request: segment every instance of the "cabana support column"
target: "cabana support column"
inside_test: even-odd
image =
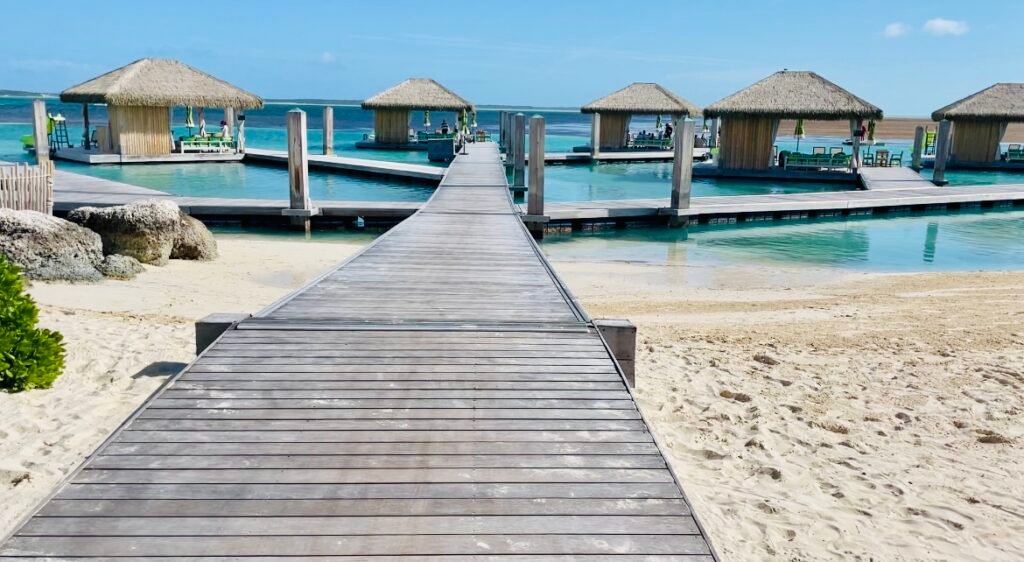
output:
[[[47,118],[45,101],[38,99],[33,101],[32,107],[33,123],[33,143],[37,164],[42,164],[50,160],[50,153],[47,132]]]
[[[601,140],[601,114],[596,112],[592,114],[592,125],[591,152],[593,157],[596,157],[600,155]]]

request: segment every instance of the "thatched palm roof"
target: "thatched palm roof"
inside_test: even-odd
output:
[[[800,118],[826,120],[834,120],[858,118],[871,119],[882,119],[882,110],[813,72],[783,70],[767,77],[744,89],[718,101],[705,108],[704,115],[710,117],[745,115],[781,119],[796,119]]]
[[[932,119],[936,121],[947,119],[955,121],[960,120],[1011,122],[1024,122],[1024,83],[997,83],[981,91],[964,98],[933,112]]]
[[[410,78],[363,101],[361,105],[362,109],[392,109],[452,111],[472,110],[472,104],[432,79],[422,78]]]
[[[241,109],[259,108],[263,106],[263,100],[259,97],[176,60],[144,58],[62,91],[60,101],[79,103],[104,103],[113,105],[162,107],[185,106],[218,107],[229,107]]]
[[[696,115],[701,111],[696,105],[655,83],[643,83],[637,82],[581,107],[581,112],[586,113],[670,114],[677,115]]]

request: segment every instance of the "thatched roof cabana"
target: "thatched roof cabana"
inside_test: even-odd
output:
[[[985,89],[950,104],[932,113],[932,120],[939,121],[946,119],[953,121],[985,121],[1008,122],[1024,122],[1024,83],[997,83]]]
[[[813,72],[783,70],[767,77],[746,88],[708,106],[703,111],[705,118],[722,118],[722,137],[718,166],[731,169],[761,170],[772,166],[771,155],[780,119],[851,120],[851,129],[857,121],[868,119],[880,119],[884,116],[881,109]]]
[[[633,114],[640,114],[695,115],[700,113],[700,109],[693,103],[679,96],[658,84],[637,82],[583,106],[580,112],[610,114],[616,113]]]
[[[944,107],[931,114],[934,121],[949,120],[953,122],[953,139],[950,159],[955,162],[988,163],[1002,159],[1001,143],[1009,122],[1024,122],[1024,83],[998,83]]]
[[[75,103],[99,103],[122,106],[170,107],[187,106],[247,109],[264,107],[262,99],[233,85],[176,60],[144,58],[67,89],[60,94],[61,101]]]
[[[462,97],[432,79],[424,78],[410,78],[363,101],[361,105],[363,109],[374,110],[375,132],[375,144],[400,145],[408,143],[409,112],[414,110],[459,112],[473,110],[473,105]]]
[[[679,118],[699,114],[700,110],[696,105],[656,83],[636,82],[581,107],[581,112],[594,115],[592,123],[592,151],[596,153],[601,149],[621,150],[627,146],[627,137],[631,115],[668,115]]]
[[[263,107],[263,101],[260,97],[176,60],[144,58],[64,90],[60,96],[61,102],[82,103],[87,137],[89,139],[88,103],[107,104],[108,122],[107,128],[98,143],[101,151],[118,153],[124,156],[151,156],[168,154],[172,151],[170,109],[177,106],[215,107],[229,109],[247,109]]]

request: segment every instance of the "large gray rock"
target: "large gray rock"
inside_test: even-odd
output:
[[[184,213],[180,213],[179,220],[179,231],[172,250],[171,259],[178,259],[210,261],[218,258],[218,251],[216,242],[212,234],[202,222]]]
[[[103,277],[96,267],[103,259],[102,244],[99,234],[65,220],[34,211],[15,211],[8,209],[0,209],[0,252],[23,269],[28,278],[39,280],[82,281],[98,281]]]
[[[132,279],[145,270],[140,262],[133,257],[116,254],[106,256],[97,268],[103,275],[109,278],[124,280],[128,280]]]
[[[180,210],[174,202],[165,200],[153,200],[121,206],[100,208],[84,207],[71,211],[68,215],[68,219],[98,233],[102,240],[104,254],[120,254],[132,257],[143,263],[158,265],[164,265],[168,262],[180,229]]]

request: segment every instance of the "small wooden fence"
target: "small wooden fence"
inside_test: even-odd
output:
[[[45,161],[38,165],[21,164],[7,165],[0,165],[0,208],[8,208],[16,210],[33,210],[52,215],[53,203],[53,180],[54,166],[52,161]]]

